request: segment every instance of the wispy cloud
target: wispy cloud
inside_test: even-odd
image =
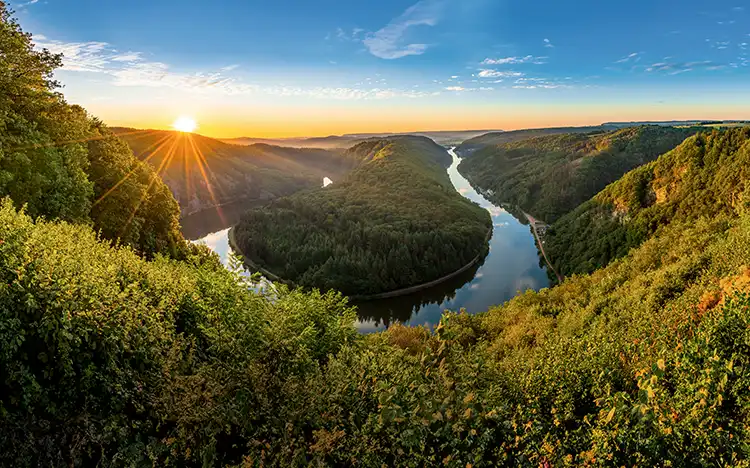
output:
[[[552,79],[529,77],[521,77],[516,79],[512,87],[515,89],[547,89],[570,88],[574,86],[570,81],[564,82]]]
[[[696,70],[703,70],[712,71],[724,69],[727,66],[710,61],[698,61],[694,62],[686,62],[682,63],[678,62],[661,62],[655,63],[646,68],[646,72],[662,72],[671,75],[676,75],[689,72]]]
[[[460,86],[452,86],[450,87],[446,87],[445,90],[455,92],[475,92],[492,91],[496,88],[492,87],[485,87],[487,86],[467,88]]]
[[[240,66],[236,64],[226,66],[216,71],[206,71],[187,73],[174,71],[165,63],[145,60],[140,52],[119,53],[110,44],[103,42],[82,42],[66,43],[61,41],[49,40],[38,34],[34,38],[37,48],[48,48],[51,52],[64,54],[62,71],[96,73],[111,76],[113,86],[131,87],[169,88],[192,93],[214,93],[226,95],[238,95],[257,94],[284,97],[304,97],[322,99],[351,100],[362,100],[404,98],[421,98],[435,95],[440,93],[380,86],[386,80],[377,80],[378,84],[369,81],[356,87],[327,87],[263,86],[239,80],[224,74]]]
[[[409,29],[418,26],[435,26],[438,22],[444,6],[444,0],[422,0],[413,5],[383,28],[373,33],[367,34],[363,42],[366,47],[372,55],[385,59],[396,59],[413,55],[421,55],[429,48],[428,44],[420,43],[407,43],[404,37]]]
[[[481,78],[497,78],[520,77],[524,75],[524,74],[520,72],[510,71],[501,71],[489,69],[484,69],[479,72],[477,76]]]
[[[141,53],[137,52],[128,52],[123,54],[112,56],[111,59],[112,61],[121,62],[136,62],[142,60]]]
[[[545,38],[543,41],[545,45],[543,46],[549,48],[553,48],[555,47],[548,38]]]
[[[490,58],[487,58],[480,63],[483,65],[495,65],[518,64],[525,64],[529,63],[534,64],[545,64],[548,57],[537,57],[530,55],[526,55],[528,56],[520,57]]]
[[[40,39],[40,36],[34,36],[35,41],[37,48],[45,48],[56,54],[64,53],[63,65],[62,70],[79,71],[99,72],[104,70],[105,68],[118,54],[110,49],[108,44],[104,42],[71,42],[67,43],[59,41],[49,41],[45,39]]]
[[[614,62],[617,63],[621,63],[636,62],[640,61],[641,57],[640,58],[641,53],[639,52],[634,52]]]
[[[19,8],[22,8],[35,4],[39,2],[39,0],[30,0],[26,2],[15,5]]]

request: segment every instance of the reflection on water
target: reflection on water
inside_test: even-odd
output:
[[[224,237],[226,237],[229,228],[238,223],[243,214],[249,210],[263,205],[268,201],[249,200],[251,201],[240,201],[215,208],[208,209],[182,218],[180,222],[181,226],[181,230],[185,238],[191,241],[197,241],[214,237],[224,231]]]
[[[435,287],[407,296],[358,304],[360,316],[359,331],[366,333],[383,329],[391,323],[398,321],[413,325],[437,325],[444,310],[458,311],[463,308],[470,313],[482,312],[494,305],[502,304],[522,291],[529,289],[537,290],[549,286],[549,281],[545,268],[541,267],[534,238],[528,225],[521,222],[504,208],[491,203],[473,189],[469,183],[457,170],[460,160],[452,150],[453,163],[448,170],[449,177],[458,192],[489,211],[493,221],[493,235],[489,242],[489,253],[480,264],[465,274]]]
[[[538,290],[549,285],[546,271],[540,264],[534,237],[528,225],[520,221],[509,212],[512,208],[493,205],[473,189],[466,179],[457,170],[460,160],[452,150],[453,163],[448,170],[449,177],[458,192],[489,211],[493,221],[493,232],[486,257],[471,269],[452,279],[432,288],[402,297],[360,303],[356,303],[360,319],[356,326],[360,332],[367,333],[382,330],[395,321],[413,325],[436,325],[444,311],[465,309],[471,314],[485,311],[491,306],[501,304],[523,291],[530,289]],[[230,249],[227,236],[230,227],[237,222],[243,213],[257,205],[241,204],[222,207],[221,216],[215,211],[201,213],[183,218],[183,232],[187,239],[203,241],[221,257],[225,265],[229,264]]]

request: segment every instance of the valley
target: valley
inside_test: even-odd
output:
[[[494,205],[474,190],[457,169],[461,159],[450,149],[453,160],[447,171],[451,182],[458,193],[487,210],[492,218],[493,230],[488,245],[488,253],[467,270],[436,285],[413,293],[386,299],[353,302],[357,307],[359,320],[355,327],[362,333],[381,331],[391,324],[398,322],[412,326],[425,325],[431,328],[438,324],[445,310],[465,310],[469,313],[479,313],[494,305],[502,303],[527,290],[538,290],[549,285],[545,269],[540,267],[533,236],[527,225],[501,207]],[[204,243],[221,257],[223,263],[228,266],[231,249],[228,239],[229,226],[238,223],[247,207],[243,205],[231,211],[223,210],[224,221],[215,215],[200,214],[195,220],[183,219],[183,231],[188,239]]]
[[[552,2],[492,10],[488,2],[420,1],[414,4],[288,5],[229,1],[217,6],[167,0],[146,5],[115,2],[87,9],[57,2],[0,3],[0,467],[64,467],[483,467],[750,466],[750,127],[736,109],[746,109],[746,51],[743,7],[715,5],[708,22],[704,4],[688,1],[678,8],[656,8],[647,2],[586,8]],[[202,128],[212,135],[341,135],[283,140],[296,149],[250,138],[240,145],[201,135]],[[385,129],[498,127],[520,130],[377,133]],[[105,124],[142,124],[146,131]]]

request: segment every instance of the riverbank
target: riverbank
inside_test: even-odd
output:
[[[538,231],[538,225],[541,224],[547,227],[546,223],[541,222],[532,216],[522,211],[523,214],[529,222],[534,236],[540,250],[546,263],[550,269],[555,275],[560,285],[563,281],[563,278],[556,270],[549,259],[544,248],[543,242],[540,235]]]
[[[465,272],[477,264],[488,252],[487,242],[491,239],[493,228],[489,228],[484,241],[485,245],[482,251],[468,263],[459,269],[449,274],[429,282],[392,291],[372,295],[360,296],[358,295],[348,296],[350,300],[363,302],[394,298],[404,296],[418,292],[437,286],[458,276]],[[247,266],[253,270],[261,273],[269,280],[282,283],[292,287],[297,286],[292,282],[284,279],[257,264],[244,254],[238,246],[234,237],[234,226],[228,231],[228,241],[231,249],[242,257]]]

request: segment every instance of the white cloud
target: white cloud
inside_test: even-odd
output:
[[[621,58],[614,63],[626,63],[631,61],[638,62],[640,59],[640,52],[634,52],[625,57]]]
[[[459,92],[466,92],[487,91],[492,91],[496,88],[490,87],[467,88],[460,86],[450,86],[452,87],[447,87],[444,89],[448,91]]]
[[[391,21],[388,25],[376,32],[367,34],[363,42],[366,47],[372,55],[385,59],[396,59],[412,55],[421,55],[428,49],[429,45],[421,43],[405,43],[404,36],[409,29],[418,26],[434,26],[438,23],[444,0],[422,0],[408,8],[402,15]]]
[[[499,78],[516,77],[520,77],[524,75],[524,74],[520,72],[510,71],[500,71],[489,69],[483,69],[477,74],[481,78]]]
[[[224,67],[216,71],[203,71],[191,73],[174,71],[166,63],[144,60],[139,52],[118,53],[110,44],[103,42],[68,43],[51,40],[38,41],[41,36],[37,35],[37,48],[46,48],[55,53],[63,53],[63,71],[97,73],[112,77],[112,85],[122,87],[136,87],[169,88],[192,93],[216,93],[226,95],[237,95],[260,94],[283,97],[304,97],[320,99],[351,100],[362,100],[404,98],[421,98],[436,95],[440,92],[424,92],[411,89],[404,89],[380,87],[323,87],[263,86],[242,81],[224,74],[240,66],[235,64]],[[382,84],[385,80],[376,80]]]
[[[531,55],[528,55],[524,57],[519,57],[491,58],[487,58],[480,63],[483,65],[495,65],[518,64],[523,64],[527,63],[538,64],[545,64],[548,57],[535,57]]]
[[[76,42],[66,43],[59,41],[48,41],[46,40],[36,40],[36,46],[39,48],[46,48],[51,52],[57,54],[61,53],[64,54],[62,70],[79,71],[101,72],[115,54],[107,52],[108,44],[104,42]],[[35,37],[39,39],[39,35]]]
[[[688,62],[684,63],[672,62],[659,62],[653,64],[646,69],[647,72],[663,72],[674,75],[693,71],[697,69],[712,71],[720,70],[726,68],[726,66],[722,64],[718,64],[711,61],[697,61],[695,62]]]
[[[553,48],[555,47],[550,41],[548,38],[545,38],[544,41],[545,45],[543,46],[549,48]]]
[[[137,52],[129,52],[120,55],[112,56],[111,60],[119,62],[134,62],[142,60],[141,53]]]

